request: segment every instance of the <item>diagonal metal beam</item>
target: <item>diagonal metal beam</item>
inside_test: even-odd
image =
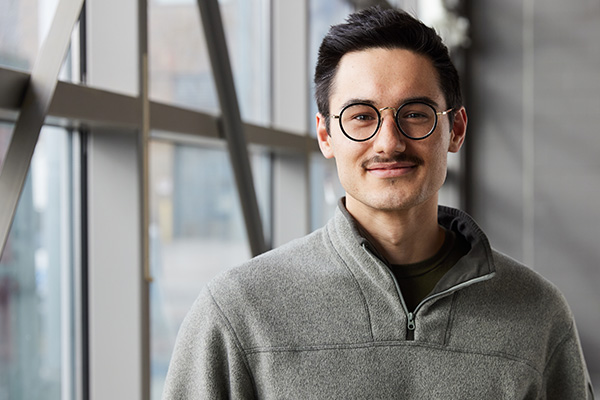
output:
[[[0,174],[0,258],[3,253],[22,190],[24,185],[31,160],[39,135],[52,100],[57,83],[58,75],[69,45],[71,34],[81,12],[83,0],[60,0],[49,32],[33,67],[29,83]]]
[[[213,76],[215,80],[222,116],[222,128],[227,141],[230,159],[232,165],[245,222],[246,229],[251,249],[253,255],[257,255],[267,250],[262,227],[256,194],[254,187],[246,142],[231,68],[218,0],[198,0],[198,3],[206,41],[209,52]]]

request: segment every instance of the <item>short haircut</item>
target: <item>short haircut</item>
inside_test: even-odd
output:
[[[456,111],[462,106],[462,98],[458,73],[450,58],[448,48],[443,44],[442,40],[435,30],[427,26],[404,11],[371,7],[349,15],[345,23],[332,26],[323,40],[319,49],[318,58],[314,77],[316,102],[320,113],[329,121],[329,98],[338,66],[341,59],[346,53],[374,48],[394,49],[396,48],[408,50],[427,57],[431,60],[438,74],[440,88],[444,95],[448,107]],[[451,121],[454,114],[451,112]]]

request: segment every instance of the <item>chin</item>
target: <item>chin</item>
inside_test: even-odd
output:
[[[420,203],[416,199],[400,195],[396,193],[383,196],[379,193],[375,196],[366,196],[361,199],[359,197],[358,201],[370,208],[375,210],[387,212],[400,211],[409,209]]]
[[[372,191],[368,193],[356,193],[356,196],[348,192],[347,197],[351,197],[351,202],[359,203],[373,210],[385,212],[395,212],[408,210],[434,201],[437,207],[437,192],[433,191],[422,191],[412,192],[402,191],[395,187],[394,190],[381,189]]]

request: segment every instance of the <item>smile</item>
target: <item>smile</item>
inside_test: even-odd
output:
[[[377,177],[382,178],[391,178],[400,177],[409,174],[415,170],[418,164],[410,162],[393,162],[391,163],[376,163],[369,165],[366,169],[368,173]]]

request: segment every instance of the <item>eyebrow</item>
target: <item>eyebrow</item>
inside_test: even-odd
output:
[[[439,105],[436,101],[431,98],[427,96],[416,96],[402,99],[402,101],[397,104],[398,107],[404,104],[411,102],[422,102],[430,105],[437,109]],[[375,106],[375,101],[368,99],[356,98],[352,98],[343,103],[340,109],[341,109],[352,104],[359,103],[363,103]]]

